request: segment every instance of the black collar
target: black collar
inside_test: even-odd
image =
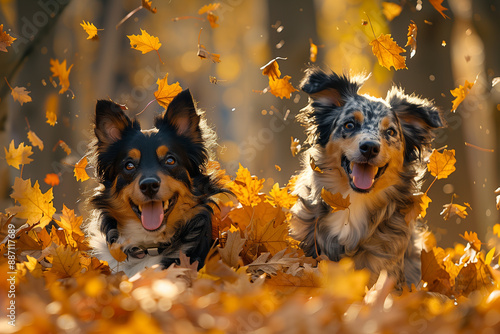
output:
[[[143,259],[144,258],[148,255],[153,256],[159,256],[164,251],[168,248],[168,244],[161,244],[156,247],[134,246],[131,247],[124,251],[124,252],[127,256],[128,257],[139,259]]]

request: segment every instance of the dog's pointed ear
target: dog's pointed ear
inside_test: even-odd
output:
[[[200,116],[197,114],[193,99],[189,89],[186,89],[174,97],[161,117],[156,119],[155,126],[159,129],[166,126],[174,129],[178,135],[187,137],[195,141],[201,141]]]
[[[429,146],[434,137],[433,130],[440,128],[445,126],[445,122],[439,109],[430,101],[413,95],[409,96],[400,88],[393,87],[389,92],[386,99],[398,118],[402,128],[406,146],[405,157],[405,161],[412,161],[421,157],[422,150]]]
[[[95,135],[98,140],[98,146],[107,146],[119,140],[123,137],[123,133],[128,129],[132,128],[133,124],[127,115],[123,111],[123,107],[109,100],[98,100],[96,104],[95,121],[95,127],[94,131]]]

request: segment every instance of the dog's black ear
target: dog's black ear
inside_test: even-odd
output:
[[[175,129],[175,130],[178,135],[185,136],[195,141],[201,141],[200,116],[197,114],[193,99],[189,89],[186,89],[173,98],[173,99],[168,106],[167,110],[163,113],[162,117],[156,119],[155,126],[159,129],[165,126]]]
[[[386,98],[392,109],[396,114],[401,124],[405,141],[405,161],[409,162],[417,159],[421,157],[422,150],[429,146],[434,137],[432,130],[446,126],[445,122],[438,108],[430,101],[413,95],[409,96],[400,88],[393,87],[389,92]]]
[[[94,128],[95,135],[98,140],[98,146],[107,146],[119,140],[123,137],[123,133],[128,129],[132,128],[133,124],[126,114],[123,111],[123,107],[109,100],[98,100],[96,105],[95,124],[95,130]]]

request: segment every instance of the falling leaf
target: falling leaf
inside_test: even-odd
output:
[[[466,80],[464,86],[460,85],[459,86],[459,87],[449,91],[451,92],[451,93],[455,98],[452,103],[452,110],[451,110],[453,113],[464,100],[469,93],[475,82],[471,83]]]
[[[319,173],[323,173],[323,171],[316,165],[315,160],[311,155],[310,160],[310,166],[312,170]]]
[[[270,92],[277,97],[280,97],[281,99],[285,98],[289,99],[291,97],[291,93],[295,91],[298,91],[288,82],[290,81],[291,77],[287,75],[282,78],[276,79],[271,79],[269,80]]]
[[[449,10],[443,6],[442,5],[443,0],[429,0],[429,1],[434,8],[446,19],[450,19],[449,18],[445,13],[444,15],[443,11]]]
[[[294,157],[300,152],[301,147],[299,139],[295,138],[295,140],[292,135],[291,139],[291,143],[290,148],[293,158]]]
[[[456,161],[455,154],[455,150],[449,150],[445,149],[442,154],[438,150],[433,150],[428,162],[427,166],[430,173],[438,179],[446,178],[452,173],[456,170],[455,165]]]
[[[79,235],[84,235],[80,227],[83,221],[83,217],[81,215],[80,217],[76,216],[74,210],[68,209],[63,203],[63,207],[62,214],[59,221],[57,221],[57,224],[62,228],[71,233],[75,233]]]
[[[495,254],[496,248],[497,247],[493,247],[487,254],[485,258],[485,264],[487,265],[491,265],[491,263]]]
[[[280,166],[279,165],[275,165],[275,169],[279,172],[282,170]]]
[[[43,151],[44,145],[42,140],[31,130],[29,130],[27,134],[27,136],[30,142],[33,146],[35,146],[39,147],[40,151]]]
[[[146,9],[154,14],[158,11],[157,10],[156,7],[152,8],[152,1],[148,0],[141,0],[142,4],[142,7]]]
[[[14,143],[14,139],[10,143],[8,151],[4,146],[6,160],[9,165],[19,170],[21,165],[29,164],[34,159],[28,158],[33,154],[31,146],[25,146],[24,143],[20,143],[16,149]]]
[[[201,33],[202,29],[200,29],[198,39],[198,49],[197,56],[201,58],[202,59],[210,59],[215,63],[219,63],[221,62],[220,58],[220,54],[212,53],[207,50],[200,42],[201,38]]]
[[[401,213],[405,213],[405,220],[408,224],[417,219],[420,215],[422,218],[426,216],[426,213],[429,203],[433,201],[424,193],[419,193],[414,195],[413,194],[414,200],[413,204],[406,209],[406,210]]]
[[[447,44],[445,40],[443,40],[441,44],[443,48],[444,47],[447,45]]]
[[[407,69],[405,62],[406,57],[399,54],[406,51],[397,44],[392,38],[390,34],[381,34],[379,37],[371,41],[372,49],[373,54],[377,57],[380,65],[390,70],[391,66],[395,68],[395,70],[403,69]]]
[[[31,91],[27,91],[25,87],[17,87],[17,86],[12,89],[11,94],[13,96],[14,100],[18,101],[21,105],[22,107],[23,103],[31,102],[32,100],[30,96],[27,94],[31,93]]]
[[[116,242],[115,242],[111,244],[108,244],[108,249],[113,258],[118,262],[122,262],[126,260],[127,259],[127,255],[123,252],[122,247],[122,245]]]
[[[321,191],[321,196],[322,198],[325,202],[327,204],[332,208],[332,212],[335,212],[345,210],[349,208],[350,204],[350,195],[347,195],[345,199],[341,193],[337,193],[333,194],[329,191],[324,188]]]
[[[180,86],[179,82],[174,83],[169,85],[167,82],[168,76],[168,72],[163,79],[157,79],[158,90],[154,94],[157,101],[162,107],[166,109],[175,96],[177,96],[182,90],[181,86]]]
[[[493,227],[493,232],[496,236],[500,238],[500,224],[495,224]]]
[[[410,58],[412,58],[416,54],[417,44],[416,39],[417,41],[417,26],[413,20],[412,20],[408,27],[407,39],[408,37],[407,44],[404,46],[410,46]]]
[[[461,233],[460,236],[464,239],[470,244],[472,248],[478,252],[480,251],[482,242],[480,241],[476,232],[468,232],[466,231],[463,236]]]
[[[444,261],[446,255],[443,249],[434,247],[433,249],[428,252],[423,249],[421,256],[421,261],[422,281],[428,283],[427,288],[431,291],[441,293],[445,295],[449,295],[453,292],[450,274],[445,270]]]
[[[83,182],[89,179],[89,177],[86,171],[86,166],[87,168],[88,161],[86,156],[85,156],[81,159],[75,164],[74,171],[74,177],[75,175],[77,181],[79,181]]]
[[[71,150],[67,144],[62,140],[59,140],[56,144],[53,149],[54,152],[58,146],[62,148],[67,155],[69,155],[71,154]]]
[[[309,39],[310,45],[310,58],[311,62],[315,63],[317,59],[318,47],[317,45],[313,43],[312,39],[311,38]]]
[[[285,60],[288,58],[277,57],[269,62],[265,65],[260,68],[261,71],[262,69],[262,74],[269,77],[269,80],[273,79],[274,80],[280,78],[281,74],[277,60]]]
[[[210,3],[212,4],[205,5],[199,9],[198,14],[201,15],[205,13],[208,13],[217,10],[222,5],[219,3]]]
[[[500,210],[500,187],[495,190],[495,195],[497,195],[496,198],[496,206],[497,210]]]
[[[46,174],[46,176],[44,180],[45,183],[53,187],[54,186],[59,185],[60,182],[59,177],[57,174],[53,173],[48,173],[50,174]]]
[[[70,85],[69,79],[69,75],[71,70],[73,66],[73,64],[68,68],[66,68],[67,64],[66,63],[66,58],[61,64],[58,59],[50,59],[50,65],[51,65],[50,69],[52,73],[52,77],[58,77],[61,88],[59,91],[59,94],[62,94],[68,90]]]
[[[47,98],[45,104],[46,116],[47,120],[46,123],[50,124],[48,125],[54,126],[57,122],[58,105],[59,101],[58,95],[55,93],[51,93]]]
[[[270,191],[268,196],[266,196],[266,202],[267,202],[274,206],[289,209],[291,209],[297,201],[298,197],[294,195],[290,194],[287,187],[280,188],[278,183],[275,183]]]
[[[399,16],[402,10],[402,6],[398,4],[390,2],[382,2],[382,7],[383,7],[382,11],[384,15],[386,17],[388,21],[392,21],[395,17]]]
[[[82,24],[81,22],[80,25],[88,35],[87,40],[91,40],[92,39],[97,40],[98,38],[98,30],[103,30],[101,29],[97,29],[93,23],[89,22],[86,23],[84,19]]]
[[[227,237],[224,248],[218,248],[219,253],[221,256],[223,262],[229,266],[234,268],[238,267],[241,260],[239,255],[242,250],[245,243],[246,239],[241,237],[239,228],[234,231],[230,231],[232,230],[227,231]]]
[[[130,41],[131,48],[138,50],[145,54],[153,50],[157,52],[159,58],[161,63],[163,63],[160,56],[158,51],[162,44],[159,42],[159,38],[148,34],[145,30],[141,29],[141,35],[127,35]]]
[[[13,37],[12,37],[7,33],[4,31],[3,30],[3,24],[0,24],[0,51],[7,52],[8,52],[7,47],[11,46],[11,44],[17,39]]]
[[[448,220],[451,216],[456,215],[457,215],[462,218],[466,218],[468,214],[466,210],[468,208],[465,206],[459,205],[454,203],[451,203],[443,205],[443,211],[439,214],[442,215],[444,220]]]
[[[13,187],[14,192],[9,196],[17,201],[19,205],[7,209],[7,213],[16,214],[17,218],[27,219],[28,225],[33,225],[40,222],[40,227],[44,227],[51,222],[53,216],[56,211],[53,205],[53,193],[51,187],[44,195],[40,190],[38,182],[37,180],[32,188],[31,185],[31,179],[24,180],[16,176]]]

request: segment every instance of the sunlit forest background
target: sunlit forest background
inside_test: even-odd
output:
[[[205,16],[197,12],[207,1],[154,1],[155,14],[142,8],[117,27],[119,22],[140,4],[137,0],[82,1],[72,0],[0,0],[0,21],[5,31],[17,39],[0,57],[0,146],[7,147],[13,139],[16,146],[27,141],[26,134],[30,128],[45,142],[44,152],[34,148],[33,163],[23,167],[23,177],[39,181],[44,192],[50,187],[42,182],[48,173],[59,174],[60,184],[54,187],[55,207],[70,206],[85,217],[88,213],[84,202],[95,185],[94,181],[77,182],[73,174],[73,165],[84,156],[91,137],[93,115],[96,99],[110,99],[128,106],[128,113],[132,118],[148,105],[157,89],[156,80],[168,74],[169,83],[178,81],[183,89],[188,88],[219,136],[217,158],[230,175],[234,175],[240,163],[261,178],[266,178],[265,191],[278,181],[282,186],[300,169],[300,158],[292,156],[290,148],[291,137],[304,141],[303,129],[294,121],[295,116],[307,103],[307,96],[299,91],[292,93],[289,99],[281,99],[265,91],[269,81],[259,69],[275,57],[283,57],[279,64],[282,74],[290,76],[292,85],[297,88],[305,70],[311,65],[310,42],[318,46],[316,66],[339,73],[372,73],[371,77],[362,89],[362,93],[383,97],[392,85],[399,85],[412,92],[435,101],[448,121],[448,128],[438,131],[434,147],[456,149],[457,171],[432,189],[429,195],[433,199],[426,218],[440,246],[451,246],[465,230],[476,231],[484,241],[489,229],[499,221],[493,193],[500,185],[499,170],[500,86],[492,83],[500,74],[499,46],[500,16],[500,1],[444,0],[446,19],[427,1],[396,1],[404,7],[402,13],[390,20],[383,14],[381,1],[373,0],[271,0],[223,0],[217,12],[219,27],[212,27]],[[397,43],[404,46],[411,19],[418,25],[417,48],[414,58],[407,54],[406,69],[395,71],[380,66],[368,43],[380,34],[389,32]],[[12,206],[11,187],[19,172],[0,160],[0,210]],[[139,35],[142,29],[159,38],[161,61],[155,52],[144,54],[131,48],[127,35]],[[61,95],[49,69],[51,58],[73,65],[69,77],[70,89]],[[453,194],[458,196],[457,202],[468,202],[472,208],[465,219],[455,216],[445,222],[439,214],[443,205],[450,202]],[[449,92],[466,81],[475,83],[470,93],[455,112],[451,112],[453,96]],[[29,91],[33,101],[22,105],[12,99],[7,81],[13,86],[23,86]],[[137,117],[144,128],[152,126],[152,119],[163,109],[155,102]],[[197,56],[199,42],[212,53],[220,54],[220,64]],[[81,21],[92,22],[98,29],[98,39],[88,40]],[[49,125],[45,116],[48,109],[57,113],[57,125]],[[72,150],[68,156],[57,144],[62,139]]]

